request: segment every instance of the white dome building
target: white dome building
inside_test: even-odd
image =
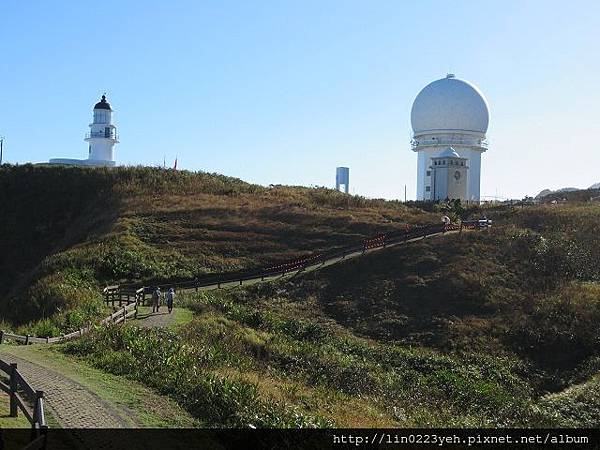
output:
[[[467,162],[469,167],[465,200],[478,202],[480,198],[480,178],[481,154],[487,150],[486,134],[489,122],[489,109],[485,97],[477,87],[466,81],[458,79],[452,74],[448,74],[445,78],[432,82],[420,91],[413,104],[411,114],[411,122],[413,131],[412,150],[418,153],[417,174],[417,200],[432,200],[432,191],[431,172],[432,158],[438,157],[448,147],[455,149]]]

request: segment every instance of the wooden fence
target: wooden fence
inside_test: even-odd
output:
[[[89,332],[93,328],[93,324],[88,326],[81,328],[71,333],[62,335],[58,337],[36,337],[28,335],[21,335],[0,331],[0,345],[6,340],[10,340],[21,343],[26,345],[31,344],[49,344],[63,342],[83,335]],[[130,318],[136,318],[138,309],[137,306],[137,302],[135,302],[126,305],[118,309],[112,314],[100,321],[100,324],[112,323],[117,324],[122,322]]]
[[[7,363],[0,359],[0,372],[4,372],[8,377],[8,384],[0,379],[0,389],[5,392],[10,396],[10,417],[18,417],[18,409],[20,409],[31,425],[31,442],[26,447],[27,450],[46,449],[48,425],[47,427],[44,410],[44,395],[43,391],[34,389],[18,370],[16,363]],[[28,400],[24,400],[23,396]]]
[[[219,288],[226,286],[242,286],[244,282],[260,280],[284,276],[293,272],[299,274],[312,267],[316,267],[333,261],[345,259],[351,255],[356,256],[369,251],[410,242],[420,239],[449,232],[459,232],[465,229],[483,229],[491,226],[491,220],[474,220],[472,221],[464,221],[458,224],[442,224],[408,227],[404,230],[395,231],[363,240],[360,244],[346,247],[332,251],[320,253],[297,259],[266,268],[235,273],[208,275],[202,279],[185,280],[168,283],[158,283],[151,286],[143,286],[128,284],[118,285],[107,287],[104,292],[106,304],[127,303],[134,296],[140,304],[144,304],[146,297],[158,287],[162,290],[172,287],[180,291]]]

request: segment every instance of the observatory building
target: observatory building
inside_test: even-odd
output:
[[[112,109],[104,94],[100,101],[94,106],[93,113],[93,123],[89,124],[90,132],[86,135],[85,140],[88,144],[88,159],[81,160],[75,159],[56,158],[49,161],[50,164],[74,165],[99,166],[115,166],[114,147],[118,142],[116,126],[112,124]]]
[[[418,153],[417,170],[417,200],[433,200],[451,198],[479,202],[480,198],[480,180],[481,154],[487,150],[486,134],[489,121],[489,110],[487,102],[481,91],[471,83],[457,78],[451,73],[444,78],[434,81],[423,88],[417,96],[412,106],[411,121],[413,131],[412,150]],[[446,193],[448,197],[441,197],[440,182],[434,187],[433,178],[434,171],[441,175],[442,170],[433,168],[438,166],[434,164],[436,159],[442,157],[439,163],[451,161],[453,168],[455,162],[464,162],[464,166],[460,166],[450,173],[445,168],[450,181],[458,171],[461,187],[447,185],[444,189],[451,188]]]

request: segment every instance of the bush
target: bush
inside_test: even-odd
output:
[[[201,359],[202,347],[192,347],[183,342],[179,336],[170,331],[161,329],[153,330],[140,329],[129,326],[110,326],[97,328],[94,332],[64,346],[64,352],[83,356],[96,366],[113,373],[141,381],[162,392],[173,397],[193,415],[215,426],[238,427],[246,427],[252,425],[259,427],[287,427],[291,426],[308,427],[331,425],[333,423],[318,416],[309,416],[288,405],[278,402],[265,401],[260,395],[256,385],[243,380],[215,374],[200,369],[198,364]]]

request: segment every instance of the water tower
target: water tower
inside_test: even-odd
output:
[[[343,190],[347,195],[349,192],[349,167],[336,167],[336,190],[340,190],[341,186],[343,186]]]

